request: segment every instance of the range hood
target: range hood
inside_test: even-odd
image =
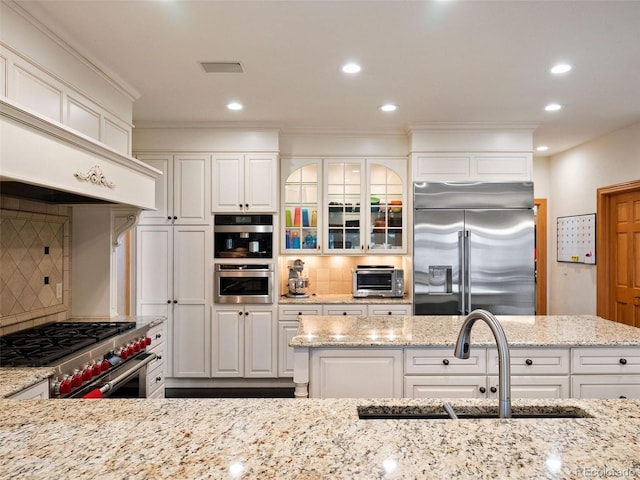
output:
[[[85,204],[108,204],[128,206],[140,209],[155,209],[155,192],[156,180],[162,173],[158,170],[132,157],[124,155],[101,143],[64,125],[50,120],[36,112],[23,108],[5,97],[0,102],[0,193],[52,203]]]

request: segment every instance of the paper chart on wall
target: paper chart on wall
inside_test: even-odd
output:
[[[560,262],[595,264],[596,230],[596,223],[595,214],[586,214],[584,215],[570,216],[557,218],[557,261]]]

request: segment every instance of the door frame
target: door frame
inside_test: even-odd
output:
[[[547,315],[547,198],[534,198],[534,205],[536,208],[536,237],[535,241],[536,245],[536,315]]]
[[[613,248],[609,241],[613,228],[611,222],[614,217],[612,210],[612,199],[615,195],[640,191],[640,180],[635,180],[614,185],[603,187],[597,189],[596,231],[596,315],[606,319],[612,318],[611,297],[613,290],[613,268],[611,257],[613,252]]]

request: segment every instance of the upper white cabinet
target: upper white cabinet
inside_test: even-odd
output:
[[[277,212],[278,172],[277,156],[273,154],[250,154],[232,153],[230,154],[214,154],[212,159],[211,178],[211,212],[241,212],[245,213],[264,212]]]
[[[406,211],[407,185],[406,158],[373,159],[353,158],[333,158],[329,159],[291,159],[283,161],[283,191],[282,208],[285,218],[281,248],[284,253],[322,253],[341,254],[406,253],[407,245]]]
[[[141,216],[140,224],[155,225],[169,225],[173,224],[188,225],[205,225],[210,223],[211,217],[208,206],[210,201],[210,191],[208,187],[208,183],[210,164],[210,155],[196,155],[147,154],[138,156],[139,159],[163,172],[156,184],[156,211],[144,211]]]
[[[445,153],[413,153],[412,158],[412,181],[462,181],[467,180],[490,181],[530,181],[532,176],[532,153],[503,153],[499,152],[493,153],[462,153],[449,152]]]

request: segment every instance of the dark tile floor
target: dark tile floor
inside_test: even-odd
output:
[[[294,388],[165,388],[165,398],[294,398]]]

